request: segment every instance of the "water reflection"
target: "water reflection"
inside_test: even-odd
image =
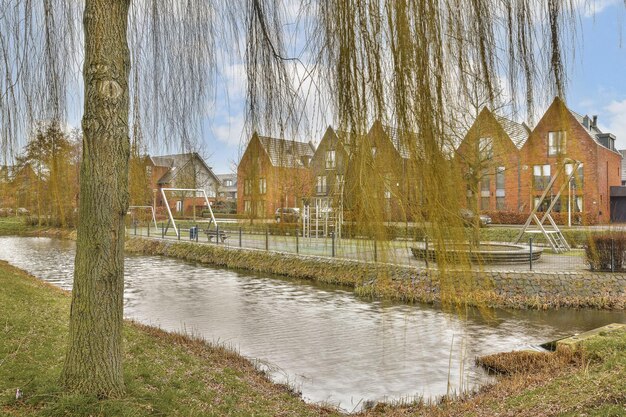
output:
[[[208,340],[233,346],[246,356],[267,364],[275,380],[294,384],[308,401],[338,403],[343,409],[352,410],[363,399],[379,400],[422,396],[431,398],[445,394],[449,384],[452,391],[475,387],[489,378],[472,364],[476,356],[530,344],[536,344],[612,322],[625,321],[625,313],[596,311],[495,311],[492,319],[487,320],[474,311],[465,322],[454,315],[429,306],[396,304],[362,300],[346,290],[247,272],[210,268],[167,258],[129,255],[126,262],[125,316],[169,330],[185,330],[200,334]],[[0,258],[64,288],[71,288],[74,248],[73,242],[43,238],[8,238],[0,238]]]

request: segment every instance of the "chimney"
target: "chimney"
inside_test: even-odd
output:
[[[590,119],[586,114],[583,118],[583,125],[586,129],[590,129]]]
[[[309,166],[311,160],[311,156],[306,155],[302,155],[301,157],[301,161],[304,166],[307,167]]]
[[[592,118],[592,122],[591,127],[593,128],[597,128],[597,120],[598,116],[597,115],[593,115]]]

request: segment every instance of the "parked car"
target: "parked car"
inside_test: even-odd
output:
[[[275,213],[275,218],[276,222],[292,223],[296,223],[300,221],[301,215],[299,208],[278,208]]]
[[[460,209],[460,215],[463,221],[466,226],[473,226],[476,222],[476,214],[472,211],[468,209]],[[478,217],[479,223],[479,227],[484,227],[492,223],[492,219],[488,216],[481,213]]]

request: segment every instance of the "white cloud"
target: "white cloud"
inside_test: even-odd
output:
[[[607,8],[618,4],[623,0],[576,0],[574,3],[575,5],[581,12],[584,17],[592,17],[596,14],[603,12]]]
[[[223,121],[212,129],[217,140],[230,146],[239,146],[241,142],[244,129],[245,120],[243,115],[240,113],[233,116],[229,116]]]
[[[616,136],[618,148],[622,149],[626,148],[626,99],[620,100],[622,101],[612,100],[605,108],[605,115],[606,121],[600,125],[606,127],[605,131],[612,133]]]

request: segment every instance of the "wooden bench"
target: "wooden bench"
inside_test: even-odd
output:
[[[205,229],[204,232],[207,236],[210,242],[211,241],[212,241],[214,237],[218,237],[219,235],[219,239],[223,242],[228,238],[227,234],[222,230],[219,231],[219,232],[215,229]]]

